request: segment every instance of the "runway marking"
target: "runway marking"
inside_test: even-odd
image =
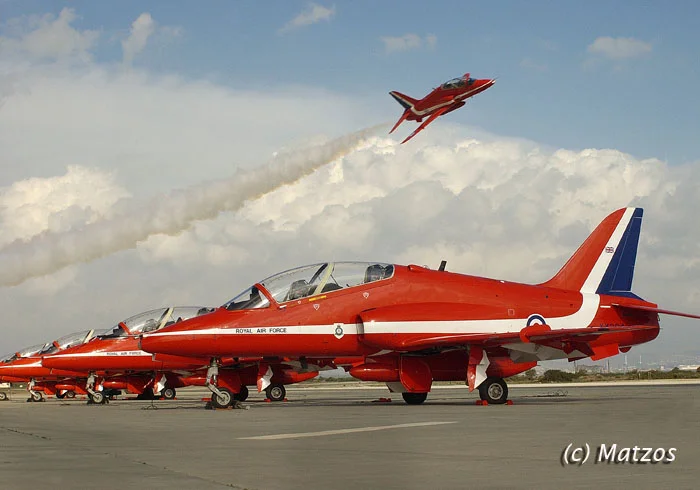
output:
[[[451,424],[458,423],[455,421],[433,421],[427,422],[410,423],[384,426],[375,426],[345,429],[329,430],[316,432],[294,433],[280,434],[259,436],[243,437],[237,439],[250,440],[275,440],[296,438],[317,437],[342,434],[377,431],[392,429],[429,426]]]

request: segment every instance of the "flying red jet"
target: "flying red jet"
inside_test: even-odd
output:
[[[243,401],[249,396],[247,386],[257,386],[271,401],[282,401],[286,395],[285,385],[296,383],[315,377],[320,369],[330,369],[336,367],[332,362],[325,360],[302,366],[298,361],[274,359],[265,361],[259,356],[234,359],[230,358],[222,359],[214,369],[209,368],[210,360],[208,356],[203,358],[166,355],[153,355],[139,349],[137,336],[208,313],[214,309],[203,307],[171,307],[158,309],[139,314],[121,322],[111,330],[81,345],[42,357],[42,369],[79,371],[88,373],[85,387],[92,403],[102,403],[106,401],[104,390],[123,390],[141,395],[159,394],[168,400],[175,397],[177,388],[185,386],[208,386],[214,379],[221,388],[212,403],[217,407],[224,407],[236,400]],[[230,379],[236,379],[232,386],[228,383]]]
[[[443,263],[437,271],[414,265],[404,266],[379,263],[324,263],[286,271],[258,282],[216,311],[143,336],[139,345],[147,352],[180,356],[221,358],[232,356],[292,357],[304,362],[309,357],[362,356],[366,361],[349,369],[350,374],[361,380],[386,382],[391,390],[401,392],[409,405],[424,402],[434,380],[465,380],[470,390],[478,389],[481,399],[494,405],[507,402],[508,391],[504,379],[534,367],[538,361],[554,359],[604,359],[656,338],[659,333],[658,313],[700,318],[699,316],[664,310],[632,293],[631,288],[642,218],[641,208],[622,208],[606,217],[563,267],[553,278],[543,284],[529,285],[446,272]]]
[[[495,79],[473,79],[468,72],[463,77],[455,78],[444,83],[435,89],[422,99],[417,100],[396,91],[391,91],[390,95],[405,109],[403,114],[388,134],[392,134],[405,119],[423,123],[405,139],[402,144],[408,141],[438,117],[453,111],[465,105],[467,99],[487,89],[495,84]],[[426,118],[425,122],[421,122]]]

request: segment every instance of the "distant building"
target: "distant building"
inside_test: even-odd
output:
[[[682,371],[698,371],[698,370],[700,367],[700,365],[696,364],[692,364],[694,365],[678,365],[678,369]]]

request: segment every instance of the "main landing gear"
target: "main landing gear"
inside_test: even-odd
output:
[[[29,397],[26,402],[43,402],[44,400],[43,395],[41,392],[33,391],[29,391]]]
[[[162,390],[160,394],[163,398],[167,400],[171,400],[175,398],[176,396],[176,392],[175,388],[167,388],[167,387]]]
[[[272,384],[266,388],[265,391],[267,399],[274,402],[284,401],[286,394],[286,390],[283,384]]]
[[[496,377],[489,377],[479,385],[478,389],[481,400],[491,405],[506,404],[508,400],[508,388],[506,383],[502,378]],[[403,392],[402,396],[405,402],[410,405],[418,405],[423,403],[427,398],[428,393]]]
[[[428,393],[421,393],[403,392],[402,396],[405,402],[410,405],[418,405],[423,403],[427,398]]]
[[[489,377],[479,385],[478,389],[481,400],[489,403],[487,404],[505,404],[508,399],[508,386],[502,378],[494,377]]]

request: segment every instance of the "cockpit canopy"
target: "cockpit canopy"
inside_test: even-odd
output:
[[[390,264],[357,262],[329,262],[300,267],[279,273],[258,282],[277,303],[283,303],[337,290],[356,286],[392,277],[394,272],[394,266]],[[222,306],[229,310],[237,310],[263,308],[269,306],[269,300],[255,285],[247,289]]]
[[[444,83],[440,88],[447,89],[455,89],[464,87],[468,85],[472,85],[476,80],[476,79],[469,77],[469,74],[467,74],[462,77],[452,79]]]
[[[20,358],[24,358],[31,357],[35,356],[41,352],[46,348],[52,344],[48,343],[44,343],[31,346],[18,351],[3,361],[6,362],[10,362]]]
[[[64,336],[53,342],[48,344],[40,353],[42,355],[46,355],[67,349],[74,346],[81,345],[89,341],[95,334],[95,330],[84,331],[78,332]]]
[[[154,331],[169,325],[214,311],[215,308],[194,306],[196,307],[170,307],[153,310],[142,313],[129,318],[120,323],[109,332],[98,337],[102,339],[127,337],[129,335],[137,335]]]

